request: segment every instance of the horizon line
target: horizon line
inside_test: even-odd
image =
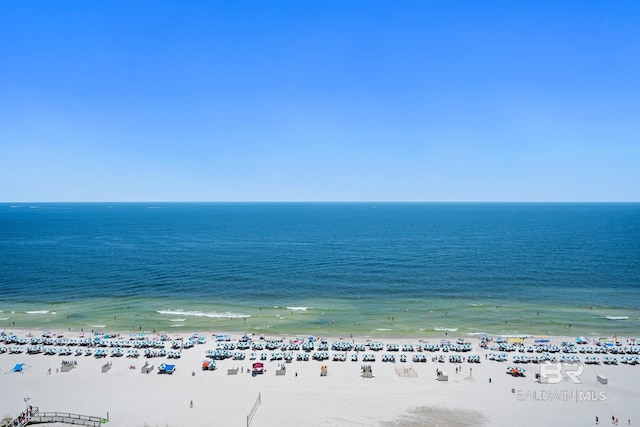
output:
[[[347,200],[303,200],[299,201],[289,200],[218,200],[204,201],[190,200],[172,201],[151,200],[95,201],[83,201],[63,200],[61,201],[0,201],[0,204],[46,204],[65,203],[108,204],[140,204],[144,203],[171,204],[176,204],[180,203],[189,204],[226,204],[230,203],[247,204],[266,204],[270,203],[279,204],[291,204],[296,203],[303,204],[328,203],[339,204],[365,204],[369,203],[390,204],[500,204],[579,204],[583,203],[598,204],[612,203],[615,204],[633,204],[640,203],[640,201],[603,201],[593,200],[571,201],[530,201],[524,200],[518,201],[462,200],[440,201],[435,200],[431,201],[401,200],[364,200],[360,201],[356,200],[351,201]]]

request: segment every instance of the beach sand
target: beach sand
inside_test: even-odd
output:
[[[506,426],[552,426],[595,425],[595,417],[599,416],[600,424],[610,424],[612,416],[619,418],[619,425],[640,425],[639,391],[640,365],[584,365],[579,385],[567,379],[558,384],[542,384],[535,381],[538,365],[526,364],[526,377],[513,377],[505,371],[515,353],[509,353],[509,362],[497,362],[484,359],[492,350],[480,349],[478,339],[467,339],[474,347],[470,354],[480,355],[480,364],[433,363],[432,357],[441,353],[422,352],[427,356],[427,363],[414,363],[410,352],[406,363],[398,362],[401,351],[396,352],[396,363],[382,362],[381,357],[386,351],[376,352],[376,362],[352,362],[349,355],[346,361],[296,361],[286,364],[285,376],[276,376],[276,369],[283,361],[264,361],[266,373],[254,377],[250,373],[249,349],[245,361],[219,360],[215,371],[201,371],[206,350],[215,349],[217,344],[212,334],[200,333],[208,342],[182,351],[181,359],[109,357],[98,359],[91,356],[53,356],[4,353],[0,355],[0,417],[15,417],[29,404],[43,412],[66,412],[109,418],[108,426],[247,426],[247,417],[260,395],[260,402],[250,422],[251,426]],[[157,367],[163,362],[177,365],[173,375],[142,374],[140,369],[146,360]],[[384,343],[419,344],[418,339],[377,339]],[[68,372],[59,372],[62,360],[77,361],[77,367]],[[412,367],[418,376],[404,377],[397,374],[395,368]],[[363,378],[360,371],[363,364],[371,365],[374,378]],[[448,372],[449,381],[435,380],[437,369]],[[23,373],[9,372],[17,362],[25,364]],[[227,375],[227,369],[234,365],[243,370],[236,375]],[[110,370],[103,374],[100,367],[109,361],[113,364]],[[597,374],[608,378],[607,385],[597,382]],[[328,367],[327,377],[319,375],[322,364]],[[559,343],[570,338],[552,337],[550,342]],[[19,336],[27,336],[27,331],[14,331]],[[438,344],[441,338],[423,339]],[[365,343],[366,339],[353,338],[356,343]],[[524,344],[533,344],[533,338],[527,338]],[[64,333],[65,337],[78,337],[73,333]],[[34,337],[42,332],[31,331]],[[180,334],[186,339],[191,334]]]

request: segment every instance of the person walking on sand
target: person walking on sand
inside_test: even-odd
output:
[[[190,403],[190,408],[193,408],[193,400],[191,400]]]

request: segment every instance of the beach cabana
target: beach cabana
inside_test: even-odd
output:
[[[372,368],[371,365],[363,365],[361,368],[363,378],[373,378]]]
[[[321,368],[321,377],[323,377],[327,376],[328,370],[328,369],[327,365],[323,365]]]
[[[77,367],[77,363],[76,361],[70,362],[72,361],[63,361],[60,370],[62,372],[69,372],[76,367]]]

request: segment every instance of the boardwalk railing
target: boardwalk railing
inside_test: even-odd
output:
[[[247,427],[249,427],[250,423],[254,416],[258,408],[261,403],[261,393],[259,393],[258,397],[253,406],[253,407],[247,416]]]
[[[103,418],[98,417],[62,412],[39,412],[38,408],[33,408],[31,411],[23,413],[19,419],[16,425],[21,427],[33,424],[48,423],[61,423],[93,427],[100,427]]]
[[[28,424],[61,422],[67,424],[78,425],[95,427],[99,427],[102,421],[100,417],[91,416],[76,414],[57,412],[42,412],[29,417]]]

